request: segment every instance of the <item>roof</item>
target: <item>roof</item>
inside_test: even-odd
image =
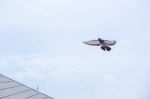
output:
[[[11,79],[1,74],[0,75],[0,99],[53,99],[53,98],[46,95],[40,92],[25,85]]]

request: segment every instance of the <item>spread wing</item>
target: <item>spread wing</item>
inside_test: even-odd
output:
[[[97,40],[92,40],[83,42],[85,44],[95,46],[100,46],[101,45],[99,41]]]
[[[104,40],[104,41],[106,44],[111,46],[116,44],[116,41],[115,40],[109,41],[111,40]]]

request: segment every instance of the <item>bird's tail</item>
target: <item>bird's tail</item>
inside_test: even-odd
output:
[[[108,50],[106,51],[110,51],[111,49],[112,48],[108,46],[104,47]]]
[[[106,45],[104,47],[102,44],[101,49],[105,51],[105,50],[110,51],[112,49],[110,47]]]

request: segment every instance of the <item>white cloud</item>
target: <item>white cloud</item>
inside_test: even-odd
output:
[[[51,75],[57,78],[63,78],[63,77],[68,75],[68,77],[70,73],[73,74],[79,72],[79,73],[84,72],[90,71],[92,67],[88,67],[94,62],[91,63],[92,60],[88,62],[85,63],[85,59],[77,57],[58,57],[53,58],[41,56],[39,55],[23,56],[15,55],[13,56],[11,55],[6,57],[0,61],[1,68],[4,68],[5,66],[5,69],[11,68],[18,69],[18,67],[20,71],[16,70],[16,75],[19,71],[19,76],[21,76],[21,75],[25,77],[29,76],[33,78],[48,77],[50,75]],[[7,68],[6,66],[7,64]]]

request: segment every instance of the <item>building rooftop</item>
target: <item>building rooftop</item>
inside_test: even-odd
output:
[[[53,99],[53,98],[46,95],[40,92],[25,85],[20,83],[5,76],[1,74],[0,75],[0,99]]]

